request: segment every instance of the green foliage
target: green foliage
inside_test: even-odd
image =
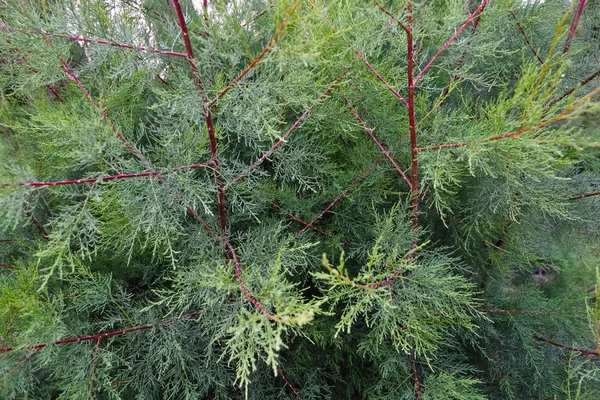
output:
[[[599,1],[578,1],[489,1],[465,24],[479,5],[469,1],[313,0],[239,0],[183,1],[181,7],[194,57],[188,57],[177,9],[180,1],[130,0],[7,0],[0,3],[0,398],[73,399],[447,399],[598,398],[600,391],[599,231],[600,211],[600,130],[597,61],[600,54]],[[411,58],[414,87],[408,89]]]

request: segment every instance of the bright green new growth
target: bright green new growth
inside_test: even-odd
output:
[[[595,399],[599,397],[600,307],[599,277],[600,165],[599,104],[600,4],[595,0],[529,2],[511,1],[274,0],[132,1],[8,0],[0,7],[0,397],[48,399],[429,399],[540,398]]]

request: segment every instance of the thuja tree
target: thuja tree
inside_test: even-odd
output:
[[[0,3],[0,390],[2,398],[213,399],[246,398],[368,399],[599,398],[600,294],[597,283],[600,176],[598,84],[600,52],[598,0],[522,2],[506,1],[279,0],[201,1],[4,1]]]

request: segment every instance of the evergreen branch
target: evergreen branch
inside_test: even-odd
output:
[[[585,198],[587,198],[600,195],[600,192],[591,192],[593,193],[589,193],[576,196],[569,199],[570,200],[577,200]]]
[[[414,92],[415,86],[413,66],[414,62],[413,23],[413,18],[412,1],[408,0],[408,21],[409,31],[407,34],[407,73],[408,95],[408,108],[409,126],[411,146],[411,190],[413,214],[413,228],[417,231],[419,224],[418,218],[419,210],[419,203],[418,170],[417,141],[415,119],[415,109]],[[413,247],[416,247],[416,242]]]
[[[494,136],[490,138],[484,139],[484,141],[495,141],[504,139],[517,137],[523,134],[537,129],[541,129],[551,124],[570,117],[573,112],[584,104],[589,100],[600,92],[600,87],[599,87],[570,106],[555,116],[539,124],[527,128],[523,128],[513,132],[501,135]],[[463,147],[472,145],[474,142],[462,142],[458,143],[437,145],[425,147],[420,147],[415,150],[418,152],[436,150],[442,149]]]
[[[208,103],[208,107],[211,107],[238,83],[241,79],[258,65],[266,54],[270,51],[285,28],[288,25],[289,19],[296,11],[301,2],[300,0],[297,0],[293,5],[290,11],[276,31],[274,35],[258,56],[252,60],[250,64],[241,72],[223,89],[219,91],[216,97]]]
[[[341,37],[344,41],[375,76],[385,85],[387,89],[395,95],[407,108],[408,104],[407,100],[402,97],[397,90],[394,89],[372,65],[368,62],[363,53],[354,48],[350,42],[342,36]],[[332,29],[335,33],[339,34],[339,30],[333,24],[324,14],[323,18],[325,21]],[[313,1],[309,0],[309,3],[313,9],[317,9],[317,8]]]
[[[13,313],[13,314],[9,322],[6,330],[4,335],[2,339],[2,343],[0,344],[0,348],[1,348],[5,347],[6,343],[7,340],[15,320],[16,320],[17,314],[18,313]]]
[[[421,384],[419,380],[416,365],[416,360],[413,353],[411,351],[410,358],[412,366],[414,383],[415,389],[417,396],[417,400],[421,400],[422,399],[421,390]]]
[[[273,202],[273,205],[287,216],[293,220],[325,236],[333,237],[336,236],[324,230],[317,227],[310,225],[309,227],[309,223],[289,213],[282,208],[277,202]],[[340,239],[340,242],[352,248],[353,244],[344,239]]]
[[[516,310],[510,309],[492,309],[478,308],[477,310],[481,312],[490,313],[499,313],[514,314],[512,313],[527,315],[545,315],[549,314],[547,312],[535,311]]]
[[[300,127],[305,120],[316,106],[340,81],[347,73],[353,65],[354,61],[347,67],[327,88],[304,112],[300,117],[276,143],[243,173],[231,181],[230,185],[233,185],[241,180],[262,163],[280,146],[285,143],[290,134]]]
[[[147,52],[170,55],[180,57],[187,57],[187,54],[173,51],[151,48],[147,47],[128,45],[130,44],[119,43],[101,39],[93,39],[80,36],[75,36],[28,29],[10,27],[9,25],[0,24],[0,30],[4,30],[27,33],[38,35],[42,35],[46,37],[54,37],[66,39],[73,41],[81,42],[92,43],[136,50]]]
[[[268,8],[262,11],[257,14],[249,21],[242,24],[240,25],[245,28],[251,23],[254,22],[264,15],[271,9],[274,7],[274,4],[270,4]]]
[[[553,105],[559,102],[573,93],[578,89],[587,84],[593,80],[597,77],[600,76],[600,68],[596,69],[592,74],[585,78],[581,81],[574,87],[566,92],[562,95],[557,98],[550,101],[547,107],[548,108],[549,108]]]
[[[19,350],[28,350],[32,349],[36,350],[44,348],[48,346],[82,342],[103,339],[116,336],[124,335],[133,332],[144,330],[154,329],[161,326],[167,326],[179,321],[193,318],[199,315],[199,312],[194,312],[175,318],[158,322],[158,323],[150,325],[135,326],[130,328],[88,336],[74,337],[55,341],[55,342],[21,346],[22,347],[4,347],[0,348],[0,354],[6,353]]]
[[[528,46],[539,62],[540,62],[543,66],[544,62],[539,55],[527,35],[523,27],[519,21],[518,20],[516,15],[512,9],[510,9],[509,13],[515,21],[517,26],[525,41]]]
[[[411,182],[402,170],[396,163],[390,155],[388,151],[384,148],[376,138],[371,130],[367,126],[356,110],[351,103],[347,97],[345,99],[351,111],[357,119],[367,133],[387,159],[391,162],[394,168],[402,177],[408,185],[411,190],[412,186]]]
[[[575,35],[578,24],[584,8],[587,4],[587,0],[579,0],[578,7],[572,22],[569,32],[568,37],[563,50],[563,54],[565,54],[569,51],[571,43]]]
[[[132,154],[133,154],[141,161],[146,164],[149,164],[145,157],[134,147],[116,127],[109,119],[108,116],[91,96],[87,89],[83,85],[74,72],[61,56],[60,60],[63,65],[65,69],[65,75],[76,83],[85,96],[92,104],[100,114],[104,121],[108,124],[111,129],[121,141],[122,141]]]
[[[437,107],[441,106],[453,88],[453,82],[459,78],[458,73],[462,66],[467,52],[465,48],[461,54],[456,65],[453,76],[452,75],[448,84],[443,90],[441,95],[442,99],[434,109],[430,110],[428,114],[417,124],[417,128],[423,120]],[[472,28],[470,33],[470,37],[473,37],[475,34],[478,26],[481,19],[481,13],[472,22]],[[468,2],[467,7],[467,13],[470,12],[470,2]],[[469,39],[465,46],[471,46],[471,39]]]
[[[379,9],[381,11],[390,17],[393,23],[395,21],[404,31],[408,33],[409,31],[408,27],[404,24],[398,19],[396,19],[394,15],[389,11],[382,6],[377,0],[374,0],[374,1],[376,5]],[[406,6],[406,5],[402,7],[403,10]]]
[[[277,371],[286,384],[286,385],[290,387],[296,397],[296,398],[300,399],[301,398],[300,394],[288,380],[283,373],[280,368],[277,368]]]
[[[224,243],[230,254],[234,264],[235,272],[241,291],[255,308],[261,312],[265,317],[272,321],[279,323],[292,322],[292,321],[283,319],[279,317],[268,312],[264,306],[255,297],[249,289],[245,285],[243,279],[243,272],[241,266],[237,257],[237,253],[227,238],[224,238]]]
[[[417,76],[414,81],[415,86],[425,73],[437,59],[445,50],[458,36],[471,22],[474,18],[478,17],[485,7],[487,3],[487,0],[482,0],[481,4],[471,15],[456,32],[442,47],[433,57],[430,61],[421,71]]]
[[[539,336],[537,335],[533,335],[532,338],[539,341],[558,347],[562,349],[568,350],[580,353],[585,355],[592,356],[600,356],[599,352],[576,348],[564,345]]]
[[[225,241],[227,233],[226,208],[225,191],[220,168],[218,161],[218,150],[214,128],[214,124],[211,111],[207,101],[205,90],[202,82],[195,62],[193,50],[189,36],[188,28],[185,19],[179,0],[173,0],[173,6],[177,14],[178,22],[183,38],[187,54],[187,58],[190,66],[194,81],[203,99],[203,109],[205,116],[205,121],[209,138],[210,149],[214,167],[215,180],[218,192],[218,209],[221,235]]]
[[[0,267],[2,267],[8,269],[15,270],[19,270],[19,268],[15,266],[7,264],[1,263],[0,262]]]
[[[374,163],[373,163],[362,171],[360,175],[351,182],[351,184],[346,187],[335,200],[328,205],[320,214],[312,219],[302,230],[297,233],[296,238],[302,234],[307,230],[312,227],[313,223],[320,219],[334,206],[345,197],[346,194],[363,178],[381,161],[381,158],[377,158]]]
[[[21,182],[17,184],[3,184],[1,187],[19,186],[24,187],[41,187],[56,186],[91,183],[100,183],[113,180],[125,179],[142,177],[162,175],[168,172],[175,172],[188,169],[195,169],[212,166],[214,163],[212,160],[206,163],[186,165],[174,168],[169,171],[163,170],[150,171],[137,173],[127,173],[95,178],[89,178],[72,180],[58,181],[50,181],[40,182],[36,181],[28,182]]]

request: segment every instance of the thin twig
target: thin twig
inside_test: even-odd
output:
[[[237,183],[249,174],[253,170],[260,165],[280,146],[286,142],[291,133],[301,126],[304,121],[316,106],[341,80],[349,71],[353,63],[343,71],[338,78],[331,83],[323,93],[319,96],[315,102],[308,107],[300,117],[276,143],[256,161],[243,173],[231,181],[230,185]]]
[[[73,41],[99,44],[136,50],[147,52],[170,55],[180,57],[187,57],[187,54],[183,53],[166,50],[152,48],[139,46],[135,46],[101,39],[94,39],[80,36],[76,36],[35,30],[10,27],[9,25],[0,24],[0,30],[6,30],[41,35],[48,37],[54,37],[67,39]]]
[[[570,106],[555,116],[539,124],[527,128],[523,128],[513,132],[488,138],[484,141],[493,141],[517,137],[525,133],[530,132],[536,129],[540,129],[553,123],[571,117],[573,112],[584,104],[589,100],[600,92],[600,87],[599,87]],[[462,143],[443,144],[416,148],[417,152],[429,151],[442,149],[464,147],[473,144],[473,142],[460,142]]]
[[[55,186],[72,185],[90,183],[100,183],[114,180],[134,178],[152,176],[163,175],[169,172],[175,172],[183,170],[203,168],[212,166],[214,163],[212,160],[206,163],[186,165],[174,168],[169,171],[165,170],[160,170],[135,173],[127,173],[108,176],[104,176],[95,178],[88,178],[72,180],[56,181],[40,181],[22,182],[15,184],[2,184],[0,187],[4,188],[12,186],[29,187],[44,187]]]
[[[277,367],[277,371],[288,387],[290,387],[290,388],[296,397],[296,398],[300,399],[301,398],[300,394],[289,381],[285,376],[279,367],[278,369]]]
[[[216,97],[208,103],[208,107],[211,107],[221,98],[236,85],[237,85],[239,81],[259,64],[263,58],[273,47],[275,43],[289,22],[289,19],[296,11],[301,2],[300,0],[297,0],[293,5],[290,11],[269,42],[257,57],[253,59],[251,63],[241,72],[223,89],[219,91]]]
[[[544,62],[537,52],[532,43],[528,37],[523,27],[519,21],[518,20],[516,15],[512,9],[509,12],[512,17],[515,21],[517,26],[523,37],[526,43],[539,62],[540,62],[543,66]]]
[[[483,0],[481,4],[471,15],[456,32],[442,47],[433,57],[430,61],[421,71],[414,80],[414,84],[415,86],[422,77],[431,66],[444,51],[458,36],[471,22],[474,19],[479,16],[482,11],[487,3],[487,0]]]
[[[374,163],[373,163],[363,170],[360,175],[351,182],[351,184],[346,187],[334,201],[329,204],[322,212],[311,220],[296,236],[302,235],[306,230],[310,229],[315,222],[323,217],[333,207],[340,201],[344,198],[347,193],[362,179],[370,172],[371,172],[376,165],[381,161],[381,158],[377,158]]]
[[[569,199],[570,200],[577,200],[585,198],[587,198],[600,195],[600,191],[598,192],[596,192],[588,193],[576,196]]]
[[[561,344],[539,336],[537,335],[532,335],[533,339],[552,345],[563,349],[581,353],[582,354],[590,356],[600,356],[599,352],[582,349],[572,347]]]
[[[176,322],[193,318],[199,315],[199,312],[193,312],[182,316],[167,320],[161,321],[155,324],[149,325],[136,326],[134,327],[115,331],[92,335],[68,338],[55,341],[55,342],[21,346],[19,347],[4,347],[0,348],[0,354],[20,350],[41,349],[48,346],[82,342],[108,338],[110,337],[122,335],[137,331],[153,329],[162,326],[170,325]]]
[[[399,173],[408,185],[410,189],[412,189],[412,185],[409,179],[402,170],[393,159],[388,152],[380,143],[375,137],[372,131],[367,126],[363,119],[360,116],[347,97],[346,101],[351,111],[357,119],[364,129],[380,150],[393,166],[395,170]]]
[[[367,60],[363,53],[354,48],[350,42],[341,35],[342,40],[348,45],[359,58],[376,77],[385,85],[388,90],[392,93],[408,108],[408,104],[407,100],[402,97],[398,91],[391,86],[383,77]],[[335,33],[339,33],[339,31],[327,17],[323,15],[323,18],[325,21],[332,29]],[[310,0],[309,3],[313,9],[317,9],[316,5]]]

